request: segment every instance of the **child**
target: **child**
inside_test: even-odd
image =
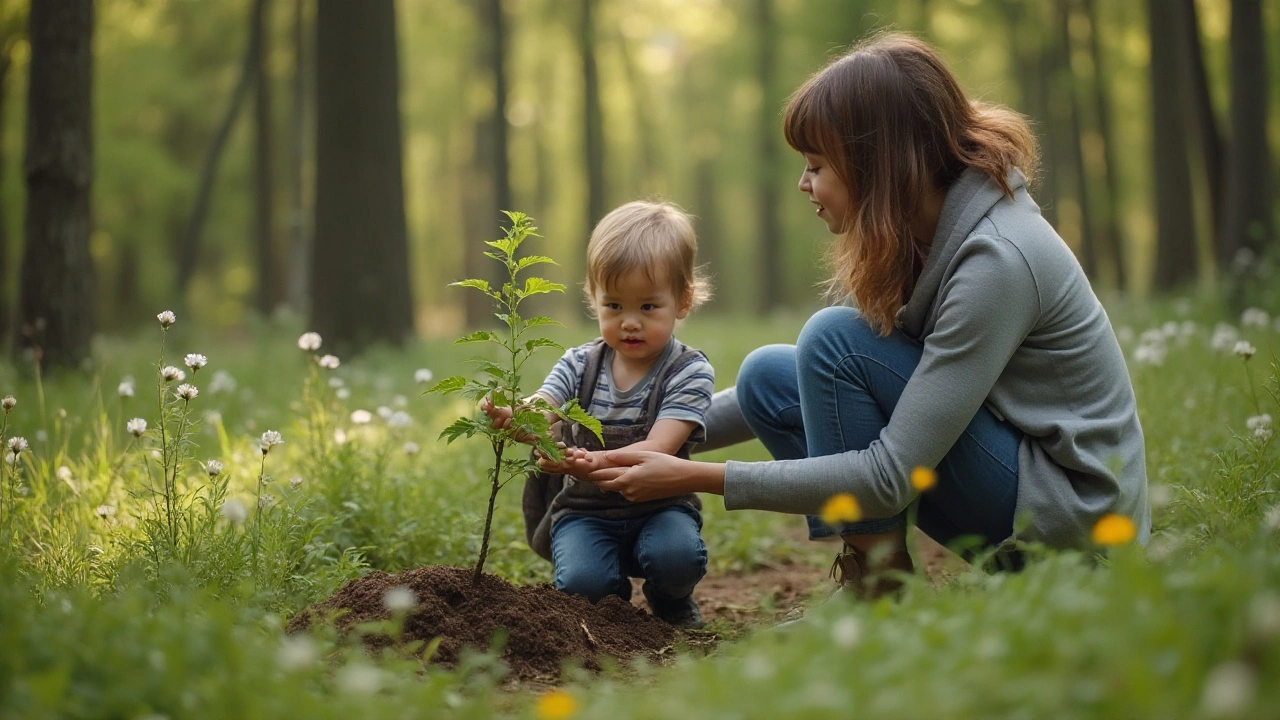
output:
[[[531,546],[554,562],[556,588],[597,601],[610,594],[630,599],[630,576],[645,578],[644,593],[655,616],[679,627],[699,627],[703,623],[691,593],[706,571],[706,551],[700,535],[700,502],[693,494],[636,503],[579,478],[609,466],[603,450],[625,447],[687,457],[689,448],[706,434],[704,418],[714,387],[714,371],[703,354],[680,343],[673,335],[675,324],[708,296],[705,282],[695,271],[696,239],[690,219],[679,209],[667,203],[633,202],[611,211],[595,228],[588,243],[585,294],[591,313],[598,319],[601,339],[567,350],[536,394],[557,407],[574,398],[603,425],[604,449],[590,432],[574,426],[560,429],[567,448],[564,462],[556,463],[542,457],[540,465],[553,479],[552,485],[526,486],[526,512]],[[510,425],[511,407],[495,407],[487,398],[481,406],[498,428]],[[530,512],[530,495],[543,495]]]

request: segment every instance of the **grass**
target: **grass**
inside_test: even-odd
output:
[[[446,446],[434,438],[465,407],[422,392],[414,371],[429,367],[438,378],[458,371],[468,348],[430,341],[404,350],[376,350],[333,371],[319,371],[292,341],[304,329],[286,320],[254,327],[239,342],[205,337],[180,321],[166,336],[167,365],[191,351],[210,355],[188,413],[174,405],[162,449],[154,376],[160,330],[98,344],[89,373],[36,378],[27,367],[0,363],[0,394],[18,397],[4,433],[28,438],[32,447],[0,477],[0,717],[531,717],[539,714],[529,693],[500,691],[501,668],[480,652],[455,672],[443,672],[400,654],[374,658],[333,636],[283,637],[282,621],[369,567],[394,571],[423,564],[473,564],[487,492],[485,451],[464,442]],[[917,579],[899,603],[825,604],[788,630],[750,633],[707,658],[691,651],[666,668],[628,668],[595,679],[576,674],[566,687],[577,717],[811,717],[820,712],[888,717],[1272,717],[1280,712],[1280,456],[1277,439],[1256,437],[1247,420],[1263,412],[1280,418],[1273,349],[1280,350],[1280,331],[1273,326],[1237,328],[1259,351],[1247,362],[1210,346],[1221,311],[1209,300],[1111,308],[1132,372],[1147,444],[1155,527],[1150,548],[1122,547],[1105,559],[1047,551],[1017,576],[965,572],[939,589]],[[715,570],[744,569],[804,552],[787,539],[799,519],[763,513],[726,513],[718,498],[706,498],[706,540]],[[764,342],[793,341],[803,317],[760,320],[694,317],[681,331],[681,338],[708,353],[726,387],[745,352]],[[488,570],[522,583],[548,580],[550,567],[524,547],[518,487],[500,494]],[[178,511],[169,517],[154,493],[166,455],[184,458],[171,497]],[[1137,363],[1166,321],[1195,324],[1160,332],[1164,364]],[[756,443],[711,454],[711,458],[767,459]],[[281,431],[285,442],[263,459],[256,440],[268,428]],[[151,428],[136,442],[124,429],[129,417],[146,417]],[[247,508],[243,523],[223,514],[226,497]],[[116,395],[123,375],[136,377],[134,398]],[[581,342],[591,330],[561,330],[561,342]],[[529,373],[539,378],[556,358],[547,352]],[[212,480],[200,465],[211,458],[226,465]],[[182,522],[170,536],[154,531],[170,519]],[[259,468],[269,500],[258,507]],[[353,423],[358,409],[370,411],[372,422]]]

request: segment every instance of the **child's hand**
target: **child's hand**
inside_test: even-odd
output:
[[[589,474],[605,466],[601,453],[592,452],[579,448],[565,448],[564,460],[557,462],[552,461],[548,458],[539,459],[539,466],[544,472],[567,474],[582,480],[586,480]]]
[[[507,406],[495,406],[490,396],[486,395],[479,403],[479,409],[485,413],[492,420],[492,426],[496,429],[505,429],[509,428],[513,420],[514,413],[511,407]]]

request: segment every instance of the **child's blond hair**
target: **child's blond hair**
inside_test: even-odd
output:
[[[655,283],[664,270],[678,302],[689,301],[693,309],[711,297],[710,286],[696,266],[697,239],[691,219],[682,209],[668,202],[634,201],[618,207],[601,219],[592,232],[587,249],[587,275],[584,289],[589,309],[593,308],[596,292],[611,287],[621,276],[638,268],[643,269],[650,281]]]

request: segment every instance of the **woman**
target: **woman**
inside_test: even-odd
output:
[[[809,319],[794,346],[764,346],[745,358],[735,392],[721,394],[710,418],[741,417],[776,459],[770,462],[700,463],[653,453],[614,452],[609,459],[630,468],[599,472],[598,485],[635,501],[695,492],[721,493],[729,509],[760,509],[813,515],[836,493],[855,495],[865,519],[831,530],[810,518],[811,536],[840,532],[847,546],[837,559],[847,587],[873,597],[892,587],[883,571],[912,569],[906,546],[906,508],[919,496],[918,523],[923,531],[942,543],[973,535],[992,548],[1016,537],[1059,547],[1085,546],[1094,523],[1107,512],[1129,516],[1145,543],[1150,527],[1143,439],[1124,359],[1103,309],[1070,250],[1042,216],[1025,188],[1035,163],[1034,139],[1023,118],[1006,109],[967,101],[954,76],[926,43],[903,35],[882,35],[862,44],[812,77],[791,97],[783,120],[786,139],[807,163],[798,185],[836,240],[831,252],[832,286],[849,292],[859,308],[828,307]],[[916,467],[937,468],[937,485],[921,496],[908,479]],[[723,420],[708,430],[713,436],[733,423]]]

